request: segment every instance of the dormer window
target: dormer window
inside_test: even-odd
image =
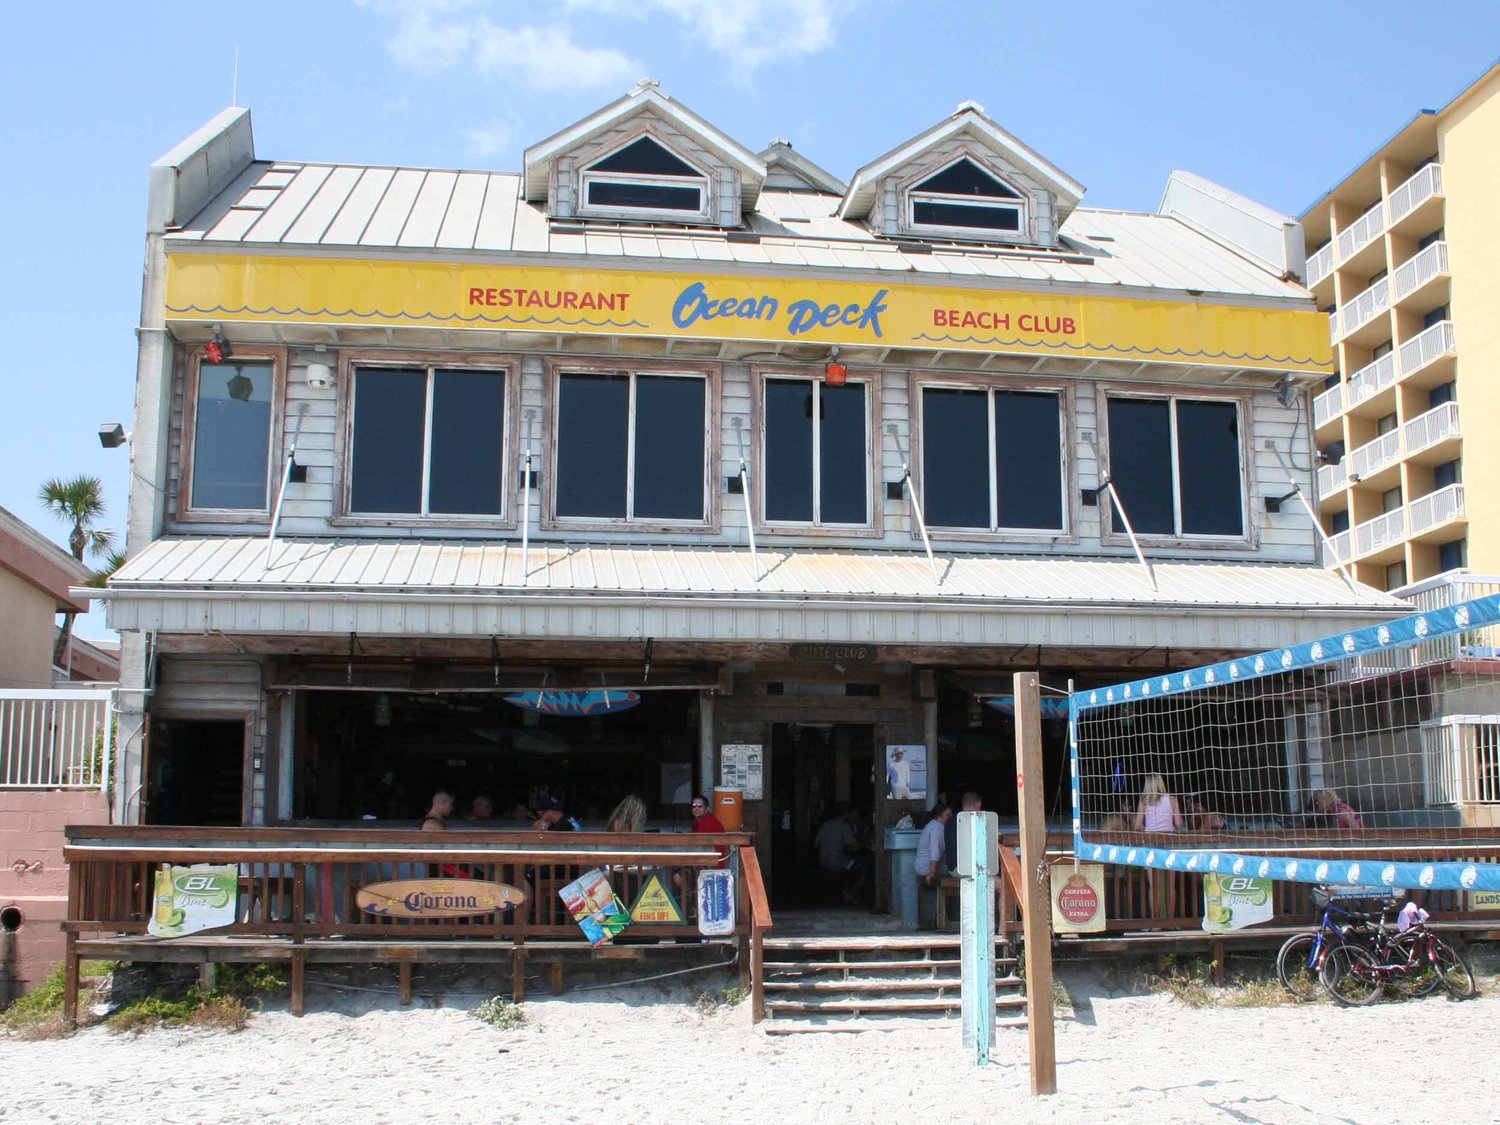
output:
[[[701,221],[709,217],[709,179],[707,174],[687,162],[650,136],[642,136],[585,168],[581,176],[581,214],[621,218],[665,217]]]
[[[970,238],[1019,235],[1027,230],[1026,200],[1022,194],[966,156],[910,187],[907,200],[909,226],[914,231],[942,232]]]

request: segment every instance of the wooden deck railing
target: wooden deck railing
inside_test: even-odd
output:
[[[741,958],[741,981],[751,989],[752,1021],[757,1023],[765,1020],[764,969],[764,935],[774,925],[756,850],[752,847],[744,847],[739,853],[744,876],[743,884],[750,909],[749,924],[749,958]]]
[[[344,948],[387,960],[390,945],[420,950],[416,943],[467,938],[442,950],[487,952],[545,944],[551,950],[569,943],[587,951],[587,941],[557,892],[589,869],[602,868],[627,909],[651,874],[660,874],[683,908],[681,924],[631,924],[624,936],[631,939],[699,938],[695,893],[700,872],[723,865],[737,870],[736,924],[732,935],[717,940],[734,943],[743,973],[758,981],[753,965],[755,948],[772,923],[751,834],[626,834],[467,830],[427,833],[403,829],[229,829],[93,826],[68,828],[69,897],[66,930],[68,995],[76,996],[79,940],[89,947],[100,944],[100,935],[151,960],[151,947],[193,946],[194,935],[160,941],[145,937],[152,910],[154,877],[161,865],[223,864],[238,867],[239,890],[234,923],[197,939],[205,961],[240,955],[227,939],[256,939],[259,949],[279,950],[292,963],[293,1009],[300,1012],[302,968],[309,948],[339,938],[321,951],[327,960]],[[355,900],[360,889],[379,882],[422,878],[488,880],[525,890],[525,903],[500,913],[441,919],[387,917],[364,912]]]

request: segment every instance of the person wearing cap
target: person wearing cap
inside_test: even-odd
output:
[[[539,803],[538,816],[533,825],[534,829],[546,831],[581,831],[582,827],[576,819],[566,814],[562,800],[554,796],[548,796]]]

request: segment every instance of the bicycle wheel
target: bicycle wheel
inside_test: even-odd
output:
[[[1286,989],[1300,1000],[1312,1000],[1319,994],[1320,986],[1318,968],[1311,960],[1316,943],[1317,935],[1313,933],[1294,934],[1285,941],[1277,955],[1276,966],[1278,977]]]
[[[1346,944],[1329,949],[1319,976],[1324,987],[1338,1003],[1350,1006],[1363,1006],[1376,1002],[1384,991],[1379,974],[1379,963],[1369,951],[1356,945]]]
[[[1440,938],[1433,937],[1430,947],[1434,961],[1435,976],[1455,999],[1468,999],[1477,995],[1477,987],[1473,972],[1464,954]]]
[[[1390,974],[1386,982],[1388,986],[1404,997],[1409,998],[1425,996],[1440,986],[1440,977],[1427,953],[1426,947],[1418,942],[1415,936],[1399,935],[1390,941],[1385,953],[1384,964],[1398,966]]]

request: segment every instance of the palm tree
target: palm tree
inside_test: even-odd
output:
[[[108,579],[126,563],[127,557],[123,551],[117,550],[111,550],[96,569],[92,573],[86,585],[93,588],[104,588],[107,584]]]
[[[116,533],[94,526],[106,511],[102,482],[97,477],[81,476],[70,480],[50,479],[40,488],[39,501],[45,510],[71,526],[68,541],[72,554],[79,562],[83,562],[86,554],[107,554],[113,550]],[[64,622],[59,631],[54,651],[53,663],[60,666],[66,653],[76,614],[64,613]]]

